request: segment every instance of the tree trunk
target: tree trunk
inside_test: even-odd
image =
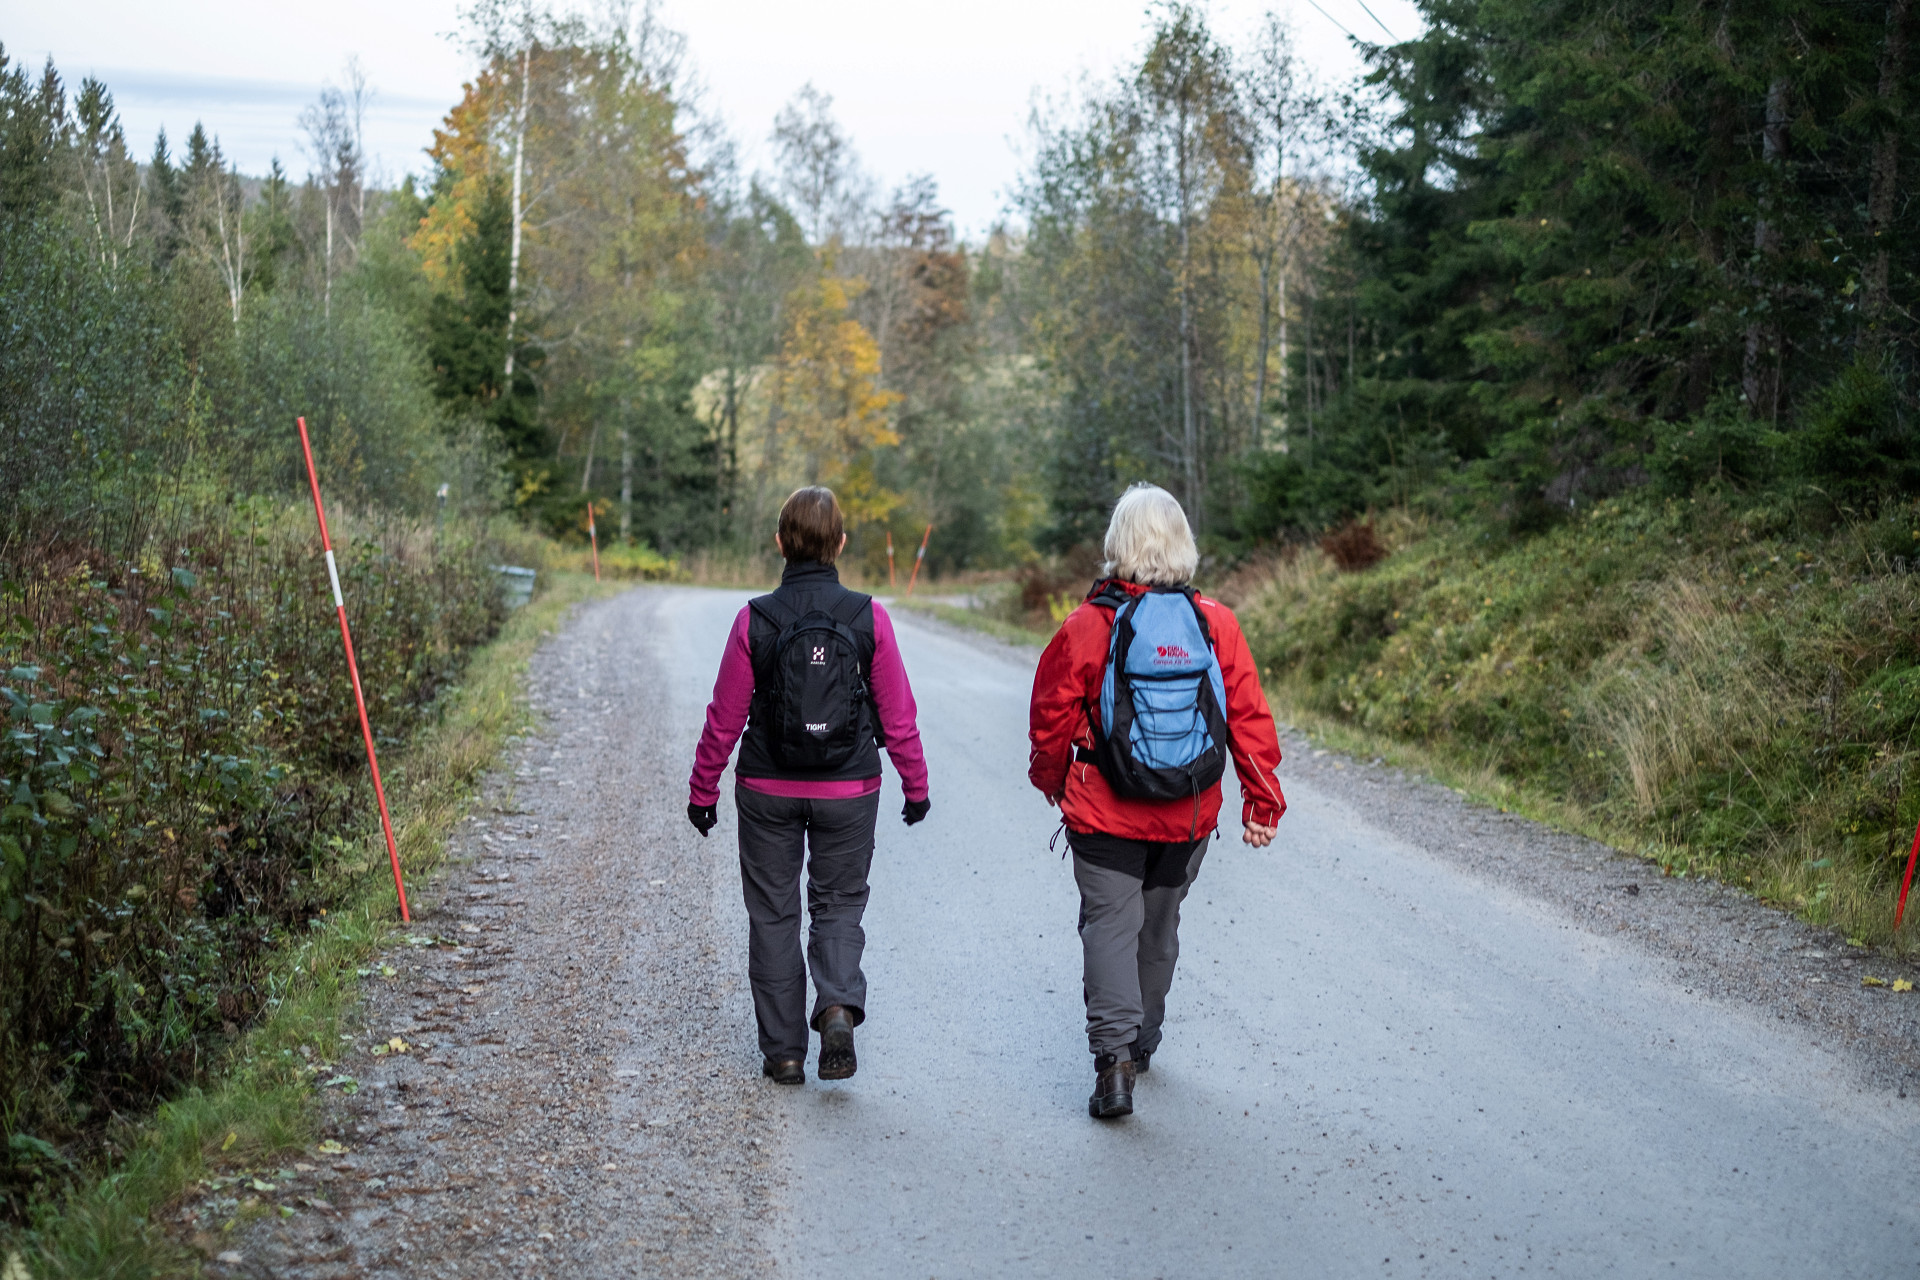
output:
[[[623,424],[619,432],[620,446],[620,536],[623,543],[631,540],[632,486],[632,462],[630,430],[625,421],[626,414],[623,406]]]
[[[325,256],[323,266],[324,285],[323,290],[323,318],[330,321],[331,285],[333,253],[334,223],[334,195],[330,190],[326,195],[326,215]]]
[[[1884,341],[1883,324],[1889,301],[1890,257],[1885,238],[1893,218],[1897,186],[1900,119],[1903,108],[1901,86],[1906,71],[1907,29],[1911,0],[1893,0],[1887,7],[1886,32],[1882,51],[1878,95],[1886,117],[1874,149],[1868,205],[1869,233],[1875,244],[1868,263],[1861,307],[1868,324],[1867,343],[1877,349]]]
[[[1310,289],[1308,293],[1305,317],[1305,336],[1303,346],[1303,362],[1306,424],[1308,441],[1308,463],[1312,460],[1315,435],[1316,381],[1314,366],[1315,347],[1314,342],[1315,292]]]
[[[1277,286],[1278,336],[1278,370],[1281,434],[1285,434],[1288,424],[1289,324],[1287,304],[1287,276],[1284,267],[1278,274]]]
[[[1770,310],[1749,323],[1744,341],[1742,386],[1750,417],[1777,417],[1779,406],[1779,382],[1767,365],[1767,355],[1778,350],[1782,336]],[[1764,103],[1763,160],[1771,170],[1769,182],[1775,184],[1784,165],[1789,138],[1788,96],[1791,85],[1783,75],[1770,82]],[[1760,198],[1752,243],[1761,263],[1756,293],[1760,297],[1772,296],[1771,264],[1778,252],[1779,234],[1769,217],[1773,202],[1770,192]]]
[[[524,148],[529,104],[529,79],[531,39],[522,51],[522,93],[516,128],[514,162],[511,190],[512,225],[511,230],[508,293],[509,310],[506,325],[503,394],[511,395],[511,385],[515,366],[514,335],[517,318],[517,289],[522,237]]]
[[[1258,266],[1260,296],[1259,319],[1252,413],[1249,444],[1252,449],[1259,450],[1263,441],[1264,410],[1271,325],[1271,287],[1272,256],[1270,252],[1260,260]]]
[[[1197,534],[1201,526],[1198,473],[1198,430],[1194,405],[1191,270],[1189,141],[1187,134],[1188,106],[1183,99],[1179,112],[1176,156],[1179,209],[1180,263],[1180,305],[1179,334],[1181,353],[1182,413],[1182,456],[1187,515]]]
[[[725,396],[723,406],[722,464],[723,470],[721,493],[723,517],[731,517],[731,507],[736,503],[739,466],[738,438],[740,394],[738,370],[728,367],[725,377]]]

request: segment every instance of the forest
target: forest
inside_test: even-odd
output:
[[[778,502],[799,483],[833,485],[849,514],[849,569],[871,584],[929,528],[934,577],[1017,582],[1007,618],[1042,628],[1085,588],[1111,500],[1146,479],[1180,496],[1202,542],[1204,583],[1242,606],[1277,703],[1300,724],[1429,752],[1425,762],[1650,852],[1674,872],[1718,874],[1870,942],[1896,942],[1883,909],[1919,808],[1920,625],[1916,327],[1920,153],[1911,1],[1423,0],[1424,33],[1362,48],[1365,77],[1328,84],[1304,63],[1285,15],[1225,32],[1196,4],[1151,7],[1130,66],[1041,90],[1003,222],[963,243],[930,175],[878,184],[822,91],[809,84],[774,119],[761,172],[689,92],[696,54],[647,7],[582,18],[527,3],[480,0],[462,30],[473,73],[415,173],[377,185],[362,140],[371,87],[351,64],[301,117],[305,151],[248,175],[223,156],[213,121],[180,138],[128,138],[108,85],[0,56],[0,663],[9,724],[0,764],[0,1096],[12,1097],[0,1195],[17,1214],[77,1142],[193,1081],[271,1000],[264,959],[370,873],[359,758],[292,426],[304,414],[336,507],[377,732],[396,745],[426,723],[505,615],[489,565],[562,562],[595,519],[612,573],[757,581]]]

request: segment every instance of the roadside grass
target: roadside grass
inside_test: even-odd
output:
[[[199,1254],[163,1229],[157,1219],[202,1182],[222,1174],[257,1168],[316,1143],[317,1098],[350,1032],[368,959],[398,933],[426,936],[398,924],[384,842],[376,822],[370,822],[343,906],[310,922],[310,931],[283,947],[271,969],[270,1013],[238,1038],[207,1082],[160,1106],[153,1116],[123,1121],[110,1138],[106,1166],[77,1174],[64,1194],[38,1205],[27,1228],[0,1242],[4,1280],[138,1280],[199,1274]],[[478,781],[508,741],[531,723],[522,695],[524,670],[536,647],[574,605],[619,589],[574,572],[559,572],[532,603],[512,614],[494,641],[476,652],[439,716],[384,767],[397,842],[410,885],[422,885],[443,860],[447,835],[471,804]],[[242,1199],[214,1234],[280,1209],[257,1195]]]
[[[1278,712],[1334,747],[1411,765],[1470,795],[1598,838],[1656,861],[1669,873],[1713,875],[1858,941],[1908,952],[1920,945],[1913,915],[1896,938],[1892,912],[1920,801],[1920,580],[1910,571],[1920,540],[1920,506],[1889,509],[1870,519],[1711,495],[1681,502],[1642,497],[1605,502],[1542,533],[1520,539],[1485,526],[1432,522],[1398,511],[1374,522],[1391,555],[1376,566],[1349,574],[1313,548],[1271,565],[1239,609]]]
[[[1043,632],[978,610],[945,603],[897,598],[887,602],[890,610],[921,614],[954,625],[982,632],[1012,644],[1043,648],[1052,638],[1052,631]]]

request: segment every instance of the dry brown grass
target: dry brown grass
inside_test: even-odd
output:
[[[1587,717],[1611,748],[1643,816],[1652,815],[1671,782],[1695,772],[1704,762],[1737,759],[1745,747],[1767,735],[1779,700],[1787,695],[1784,677],[1754,651],[1725,591],[1688,578],[1659,581],[1648,593],[1633,636],[1595,667],[1607,673],[1593,687],[1587,703]]]

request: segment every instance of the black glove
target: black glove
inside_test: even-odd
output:
[[[930,809],[930,799],[924,798],[919,800],[906,800],[902,812],[903,821],[906,825],[911,826],[925,819]]]
[[[687,811],[688,819],[705,839],[717,822],[717,805],[703,805],[688,803]]]

